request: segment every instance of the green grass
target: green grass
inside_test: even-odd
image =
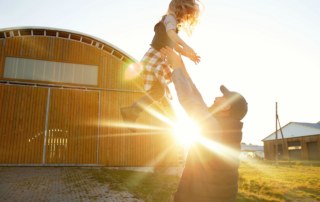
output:
[[[239,171],[240,175],[239,180],[239,188],[238,201],[305,201],[320,201],[320,162],[291,162],[291,168],[288,162],[279,162],[278,168],[271,164],[275,162],[262,161],[264,162],[254,161],[249,162],[242,162]]]
[[[320,201],[320,162],[291,162],[291,168],[287,162],[279,162],[278,168],[271,164],[275,162],[263,161],[251,161],[247,162],[242,162],[239,171],[239,189],[238,202],[267,201],[277,201],[281,202],[298,201],[306,201],[311,202]],[[139,172],[120,170],[111,170],[102,168],[100,169],[87,169],[87,173],[91,179],[95,180],[101,183],[106,183],[110,184],[110,189],[119,191],[126,190],[133,194],[136,198],[140,198],[147,202],[172,202],[174,194],[177,188],[180,178],[173,176],[168,176],[163,174]]]

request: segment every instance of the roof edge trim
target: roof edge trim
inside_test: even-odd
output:
[[[94,36],[77,31],[70,30],[58,28],[50,27],[31,26],[24,26],[20,27],[16,27],[0,28],[0,32],[4,32],[16,30],[36,30],[34,29],[42,30],[61,31],[84,36],[90,38],[91,38],[106,45],[111,47],[120,52],[131,60],[135,62],[138,62],[134,57],[129,54],[113,44],[110,43],[104,40]]]
[[[280,130],[280,127],[277,131],[275,131],[260,141],[263,141],[272,135]],[[291,123],[295,123],[294,122],[290,122],[288,123],[282,127],[281,128],[282,129]]]

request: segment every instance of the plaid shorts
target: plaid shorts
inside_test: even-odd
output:
[[[172,100],[172,96],[169,89],[167,85],[171,83],[172,81],[172,75],[171,70],[168,63],[162,56],[160,52],[152,47],[146,52],[146,53],[142,59],[141,62],[143,65],[142,78],[144,83],[145,91],[148,92],[152,91],[152,88],[157,80],[158,80],[165,89],[167,97]]]

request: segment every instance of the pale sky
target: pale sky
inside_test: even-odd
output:
[[[188,70],[208,106],[212,104],[215,97],[222,95],[219,89],[220,85],[225,85],[229,90],[241,93],[247,100],[249,109],[248,114],[244,119],[243,142],[262,145],[262,139],[274,132],[275,128],[275,102],[278,102],[278,109],[280,121],[282,125],[292,122],[304,122],[317,123],[320,119],[320,0],[205,0],[205,12],[201,24],[195,28],[194,34],[189,38],[183,33],[178,35],[202,57],[201,63],[197,67],[185,58]],[[149,47],[154,34],[153,27],[166,11],[170,0],[92,0],[88,1],[60,0],[53,1],[39,0],[0,0],[1,9],[0,16],[0,28],[27,26],[34,26],[51,27],[72,30],[95,36],[115,45],[134,57],[135,59],[140,60]],[[186,115],[178,102],[173,84],[169,84],[174,96],[173,105],[179,119],[183,119]]]

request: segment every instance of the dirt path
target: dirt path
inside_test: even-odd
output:
[[[102,184],[91,179],[89,175],[85,172],[87,168],[61,167],[0,167],[0,201],[57,201],[61,202],[68,201],[90,201],[123,202],[144,202],[140,199],[134,198],[133,195],[125,191],[117,191],[109,190],[109,184]]]

